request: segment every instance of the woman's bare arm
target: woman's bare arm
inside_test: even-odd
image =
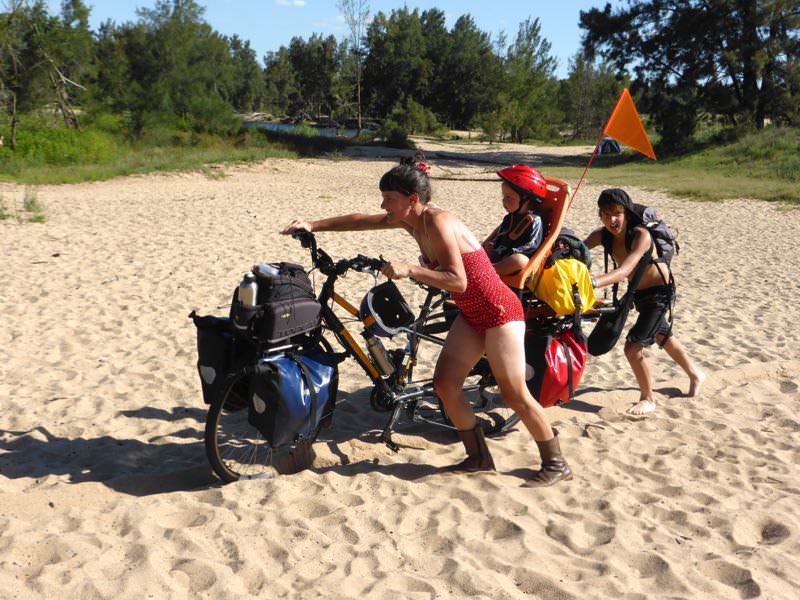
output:
[[[287,235],[299,230],[314,232],[325,231],[348,231],[371,230],[397,228],[402,227],[402,222],[390,223],[388,213],[370,214],[354,213],[313,221],[294,220],[281,231]]]
[[[456,229],[462,227],[453,215],[443,212],[430,217],[426,231],[428,240],[435,259],[439,265],[435,271],[425,267],[394,261],[390,262],[382,271],[392,280],[410,276],[417,280],[440,289],[460,293],[465,292],[467,285],[467,281],[458,241]]]

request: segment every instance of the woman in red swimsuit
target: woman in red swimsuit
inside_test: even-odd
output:
[[[543,465],[525,485],[542,487],[573,476],[560,450],[557,436],[551,427],[542,408],[529,393],[525,379],[524,335],[525,331],[524,315],[519,299],[500,279],[480,243],[462,222],[451,213],[429,205],[431,191],[427,165],[417,164],[400,164],[383,175],[379,186],[383,197],[381,214],[352,214],[314,221],[294,221],[281,232],[287,235],[297,230],[316,231],[338,231],[403,228],[416,239],[427,266],[419,266],[391,260],[382,271],[391,279],[409,277],[450,292],[460,311],[448,334],[436,366],[433,384],[467,451],[467,459],[450,469],[463,472],[493,471],[495,467],[480,425],[462,391],[465,379],[478,360],[485,354],[501,392],[504,402],[518,414],[538,445]]]

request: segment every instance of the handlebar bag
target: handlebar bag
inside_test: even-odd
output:
[[[312,283],[308,275],[302,266],[293,263],[281,262],[274,265],[280,270],[277,276],[262,276],[258,271],[256,273],[258,287],[257,302],[260,306],[274,302],[281,302],[304,299],[314,299],[315,295]]]
[[[578,386],[585,368],[588,355],[585,341],[581,335],[576,335],[573,328],[553,335],[540,336],[536,335],[526,336],[525,344],[526,364],[534,370],[527,382],[529,390],[543,408],[566,404],[574,398],[574,393]]]
[[[273,448],[289,445],[304,440],[313,440],[320,422],[333,412],[338,381],[335,359],[321,353],[303,354],[289,352],[282,355],[262,359],[257,365],[251,379],[248,394],[248,422],[260,432]]]
[[[256,338],[271,343],[277,342],[314,329],[319,325],[321,307],[316,299],[311,281],[302,266],[292,263],[281,262],[274,265],[280,270],[277,276],[264,276],[256,271],[258,289],[256,306],[247,306],[238,301],[238,287],[235,291],[231,305],[231,318],[240,329],[249,329]]]
[[[204,402],[209,405],[223,394],[229,381],[228,376],[255,360],[255,349],[249,341],[236,336],[230,319],[211,316],[199,316],[193,311],[190,315],[197,329],[198,371],[200,377]],[[225,410],[236,410],[246,407],[247,382],[246,380],[233,387],[226,401]]]

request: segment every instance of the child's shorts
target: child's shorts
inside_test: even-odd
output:
[[[675,287],[671,285],[662,285],[635,291],[634,304],[639,314],[636,322],[627,334],[627,340],[644,346],[653,345],[658,335],[664,335],[664,341],[672,335],[672,329],[665,317],[675,299]]]

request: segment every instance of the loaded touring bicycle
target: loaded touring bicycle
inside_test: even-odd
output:
[[[415,281],[425,291],[425,299],[416,315],[392,281],[373,286],[356,308],[335,288],[340,277],[351,271],[377,276],[385,261],[364,256],[335,260],[319,247],[313,234],[299,231],[292,236],[310,251],[312,267],[325,277],[317,295],[305,270],[297,264],[281,263],[255,266],[234,292],[229,318],[191,315],[197,328],[198,366],[205,403],[209,405],[205,430],[205,449],[212,468],[223,481],[273,476],[273,459],[284,450],[295,459],[294,469],[308,466],[311,445],[323,427],[329,426],[336,408],[339,362],[354,359],[372,383],[369,402],[374,410],[388,413],[380,439],[395,452],[399,449],[391,435],[402,421],[427,423],[433,427],[454,430],[434,390],[432,380],[415,377],[420,344],[443,345],[446,332],[458,312],[445,292]],[[559,180],[547,178],[548,194],[539,208],[545,227],[545,242],[521,272],[503,280],[520,294],[527,312],[532,368],[531,390],[545,407],[570,400],[583,369],[585,356],[563,341],[565,331],[573,331],[580,318],[580,299],[574,314],[560,315],[528,289],[535,275],[543,270],[557,240],[570,202],[569,185]],[[480,360],[464,388],[488,436],[505,433],[518,423],[518,417],[501,402],[486,359]],[[547,361],[563,364],[555,377]],[[356,336],[346,325],[357,322]],[[382,340],[393,341],[387,350]]]

